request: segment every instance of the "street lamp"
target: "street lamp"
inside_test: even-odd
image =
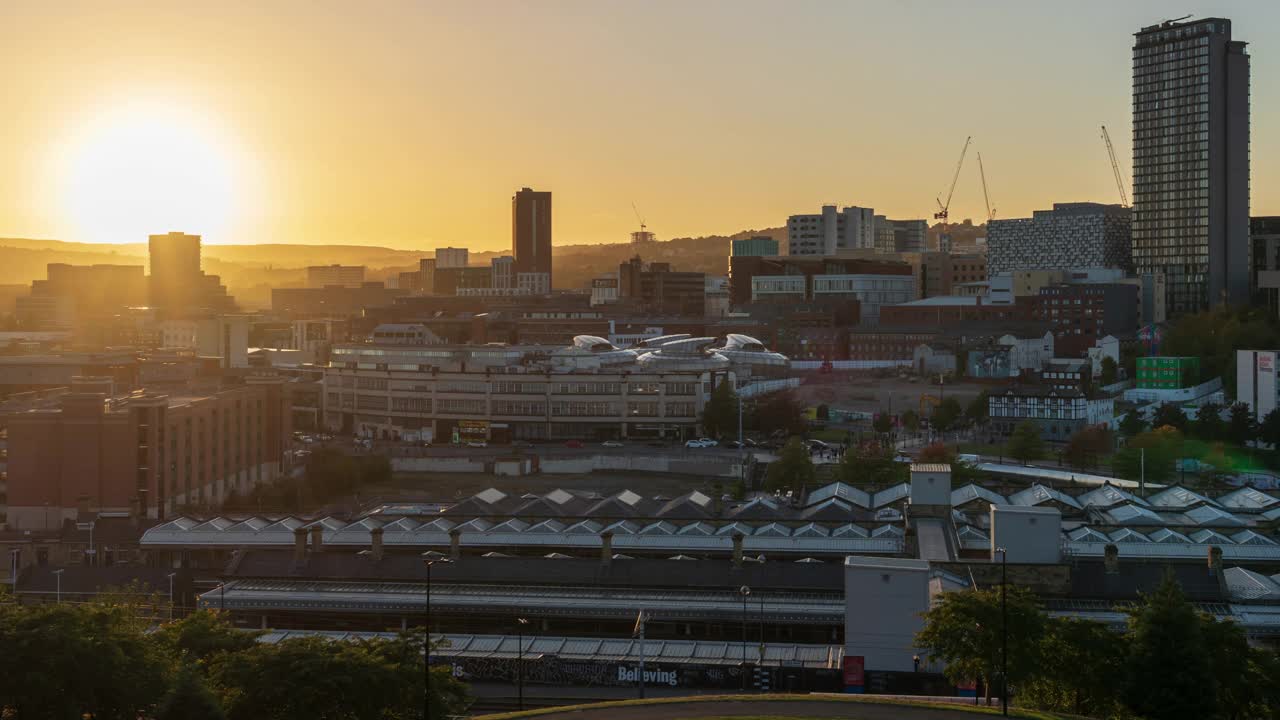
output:
[[[64,569],[57,569],[53,571],[56,579],[56,603],[61,604],[61,579]]]
[[[739,590],[742,600],[742,660],[741,664],[742,670],[742,690],[746,692],[748,688],[747,673],[747,635],[748,631],[747,614],[747,604],[751,591],[748,586],[742,585]]]
[[[517,676],[518,692],[518,710],[523,711],[523,640],[523,628],[529,621],[525,618],[517,618],[518,648]]]
[[[169,582],[169,621],[172,621],[174,616],[174,580],[177,573],[170,573],[166,576]]]
[[[426,570],[426,621],[424,629],[424,687],[423,714],[424,720],[430,720],[430,699],[431,687],[430,664],[431,642],[430,636],[431,632],[431,568],[436,563],[449,563],[452,559],[445,557],[436,557],[433,553],[423,559]]]
[[[918,673],[919,671],[919,667],[921,659],[919,655],[913,655],[912,662],[913,660],[913,672]]]
[[[1008,682],[1007,678],[1008,658],[1007,594],[1007,549],[998,546],[995,551],[1001,554],[1001,626],[1002,634],[1001,657],[1001,681],[1002,715],[1008,717]]]

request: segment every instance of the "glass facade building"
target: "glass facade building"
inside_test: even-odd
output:
[[[1133,53],[1133,255],[1137,272],[1166,274],[1167,310],[1173,316],[1225,303],[1246,303],[1250,284],[1249,237],[1249,61],[1244,42],[1232,41],[1230,20],[1211,18],[1150,26],[1137,33]]]

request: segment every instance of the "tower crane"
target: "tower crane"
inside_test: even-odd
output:
[[[639,212],[634,201],[632,204],[634,213],[639,223],[640,230],[642,233],[646,231],[646,225],[644,219]]]
[[[954,192],[967,150],[971,142],[971,135],[966,139],[947,194],[947,198],[945,203],[938,197],[937,202],[940,210],[934,214],[935,219],[942,220],[945,227],[949,213],[949,206]]]
[[[1123,207],[1130,207],[1128,195],[1124,187],[1124,181],[1116,157],[1113,145],[1105,125],[1101,125],[1101,136],[1105,143],[1113,172],[1114,177],[1121,199],[1121,203]]]
[[[984,196],[984,201],[986,206],[988,223],[995,219],[995,209],[992,208],[989,198],[987,184],[985,178],[985,173],[981,153],[977,152],[977,157],[979,164],[981,178]]]

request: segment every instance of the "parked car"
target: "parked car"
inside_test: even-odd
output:
[[[577,440],[569,440],[564,443],[564,446],[567,448],[579,449],[584,447],[584,445],[581,441]]]
[[[467,447],[474,448],[488,448],[487,442],[483,441],[475,440],[477,441],[468,441],[466,444]]]
[[[713,447],[717,444],[715,442],[707,439],[692,439],[685,443],[685,448],[706,448]]]
[[[516,441],[512,443],[512,447],[519,448],[533,448],[534,446],[532,442],[526,441]]]
[[[625,446],[621,441],[611,440],[602,443],[602,447],[609,448],[621,448]]]
[[[715,447],[719,444],[716,440],[708,438],[700,438],[700,442],[704,443],[704,447]]]

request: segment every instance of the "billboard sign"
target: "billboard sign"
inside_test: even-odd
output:
[[[865,656],[845,656],[842,662],[844,688],[846,693],[863,693],[865,688]]]

